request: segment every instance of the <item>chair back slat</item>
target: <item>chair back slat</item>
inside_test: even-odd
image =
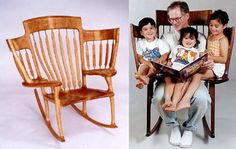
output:
[[[99,48],[99,68],[101,68],[103,59],[103,50],[102,41],[100,41]]]
[[[23,56],[22,55],[20,51],[19,54],[19,58],[22,65],[25,70],[26,68]],[[28,72],[26,72],[27,77],[29,77],[30,76]]]
[[[70,43],[71,43],[69,38],[68,35],[68,30],[66,30],[66,41],[67,55],[69,63],[69,70],[71,71],[69,71],[71,75],[72,81],[73,82],[71,82],[74,88],[76,88],[76,82],[75,73],[74,66],[72,58],[73,57],[72,54],[71,47]]]
[[[105,66],[106,68],[108,64],[109,50],[109,45],[107,40],[106,47],[106,49],[105,56],[106,54],[105,59]]]
[[[114,57],[113,57],[115,50],[115,41],[113,39],[112,44],[111,50],[112,48],[111,53],[111,60],[109,61],[111,61],[109,65],[109,67],[112,67],[112,63],[114,60],[113,61]]]
[[[42,39],[39,33],[38,34],[39,40],[41,52],[42,52],[42,57],[41,57],[38,46],[36,42],[36,40],[34,34],[32,34],[33,42],[33,46],[34,44],[36,54],[38,58],[39,62],[42,67],[42,68],[46,74],[49,79],[52,80],[51,76],[52,74],[52,72],[46,68],[50,67],[49,66],[48,62],[46,60],[45,52],[43,47],[42,40]],[[45,64],[42,62],[45,61]]]
[[[24,49],[16,51],[16,56],[14,56],[14,60],[18,63],[17,66],[17,67],[20,71],[23,67],[24,70],[28,70],[23,72],[21,70],[21,75],[22,77],[25,81],[29,79],[29,78],[33,78],[33,79],[37,77],[36,69],[35,65],[31,56],[32,55],[31,50],[27,49]]]
[[[62,65],[61,67],[60,59],[58,51],[58,50],[57,46],[58,47],[56,42],[55,33],[52,29],[51,31],[51,35],[52,43],[53,51],[55,56],[55,60],[57,65],[58,71],[59,69],[60,77],[62,79],[58,79],[62,81],[63,88],[65,89],[66,87],[65,74],[64,76]]]
[[[26,58],[27,64],[29,68],[29,71],[32,77],[35,78],[35,76],[32,65],[30,59],[30,57],[27,51],[26,52],[25,54]]]
[[[93,67],[95,70],[96,64],[96,47],[94,41],[92,44],[92,49],[93,63]]]
[[[76,73],[78,81],[77,80],[78,83],[76,84],[80,87],[82,85],[81,80],[81,75],[80,77],[81,72],[81,68],[79,60],[79,53],[78,44],[76,38],[75,30],[73,30],[73,43],[74,47],[75,61],[76,66],[77,70],[76,68]]]
[[[45,40],[46,44],[47,54],[49,57],[50,66],[53,67],[51,69],[53,70],[50,70],[52,79],[55,80],[56,80],[56,77],[58,81],[59,79],[59,75],[55,65],[55,61],[54,61],[51,48],[49,42],[49,38],[47,33],[45,30],[44,34],[45,32]],[[48,68],[49,69],[50,69],[49,65]]]
[[[90,58],[89,53],[89,47],[87,41],[86,44],[86,51],[85,49],[86,55],[86,60],[87,68],[90,69],[90,60],[89,56]]]
[[[59,29],[58,34],[59,42],[61,55],[62,59],[63,67],[64,65],[64,70],[67,82],[67,86],[70,90],[71,86],[71,78],[69,73],[68,62],[66,59],[65,49],[64,46],[62,37],[61,32]]]

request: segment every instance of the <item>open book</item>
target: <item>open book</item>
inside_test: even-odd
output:
[[[188,64],[183,68],[181,70],[177,70],[173,68],[170,66],[165,65],[154,61],[152,61],[153,66],[162,73],[178,80],[182,82],[186,80],[188,78],[194,74],[199,71],[204,62],[208,60],[208,55],[209,54],[205,53],[197,59],[192,62]]]

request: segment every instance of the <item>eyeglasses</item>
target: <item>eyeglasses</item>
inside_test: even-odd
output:
[[[174,20],[176,22],[180,22],[180,21],[185,14],[180,17],[172,18],[168,18],[168,20],[170,23],[174,23]]]

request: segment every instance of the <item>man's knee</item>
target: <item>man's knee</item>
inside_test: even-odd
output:
[[[199,108],[201,108],[203,110],[207,110],[208,106],[211,101],[211,99],[208,91],[206,87],[202,84],[197,90],[194,95],[193,98],[193,104]]]
[[[195,97],[195,99],[193,103],[194,107],[195,105],[196,107],[201,109],[205,111],[207,110],[209,103],[209,101],[205,98],[207,97]]]
[[[209,102],[211,102],[211,98],[208,90],[204,84],[203,81],[197,90],[196,90],[193,96],[194,97],[196,97],[200,99],[200,100],[204,100],[205,102],[205,100]]]

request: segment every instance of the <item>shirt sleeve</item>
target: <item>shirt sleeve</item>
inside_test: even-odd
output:
[[[162,55],[169,52],[170,50],[170,49],[167,43],[161,39],[159,39],[159,51],[161,55]]]
[[[171,32],[164,33],[161,37],[162,40],[168,44],[170,50],[174,49],[178,44],[178,39],[175,37],[179,36],[174,34],[176,33],[173,31],[169,31]]]

